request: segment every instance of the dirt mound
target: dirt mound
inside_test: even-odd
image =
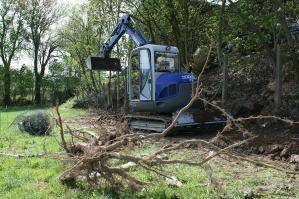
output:
[[[274,94],[275,90],[274,73],[273,68],[266,58],[259,54],[254,54],[244,57],[230,57],[230,61],[228,75],[228,93],[226,105],[225,104],[226,111],[230,112],[235,118],[246,117],[253,115],[276,115],[289,118],[295,121],[299,121],[299,83],[291,78],[285,76],[283,83],[283,89],[282,102],[279,113],[274,112]],[[246,122],[245,128],[257,135],[257,139],[241,147],[237,148],[237,151],[245,155],[254,154],[265,155],[274,160],[280,160],[294,163],[295,168],[299,169],[299,125],[288,125],[284,123],[270,120],[254,120],[256,121]],[[205,97],[210,100],[221,101],[221,90],[222,76],[221,69],[218,67],[206,72],[203,79],[205,90]],[[239,132],[229,132],[220,140],[218,144],[224,147],[229,145],[234,142],[244,139],[244,135]]]
[[[277,114],[280,116],[291,118],[295,120],[299,120],[299,89],[298,82],[290,78],[285,78],[283,84],[282,104],[278,113],[274,113],[274,93],[275,89],[274,74],[273,68],[266,58],[259,54],[253,54],[253,55],[235,59],[233,56],[230,61],[228,76],[228,84],[226,110],[236,117],[246,117],[252,115],[260,115],[258,114],[269,115]],[[204,73],[203,79],[205,90],[205,96],[209,99],[219,101],[221,100],[221,92],[222,76],[221,69],[218,67]]]

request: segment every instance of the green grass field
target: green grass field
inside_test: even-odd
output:
[[[265,192],[261,193],[260,198],[286,198],[290,197],[299,198],[298,187],[294,184],[298,183],[298,179],[288,178],[286,174],[270,169],[261,168],[245,163],[239,164],[231,163],[221,159],[216,159],[210,162],[211,169],[207,167],[203,169],[194,166],[176,165],[168,166],[170,176],[175,176],[183,182],[183,186],[179,188],[170,187],[165,184],[163,178],[139,168],[132,168],[131,172],[140,179],[153,184],[138,192],[134,192],[129,189],[120,190],[118,191],[110,187],[103,189],[91,189],[86,185],[82,184],[74,188],[70,188],[59,183],[57,177],[66,166],[60,161],[48,158],[20,158],[0,156],[0,198],[15,198],[19,199],[24,198],[187,198],[244,198],[245,193],[255,189],[261,186],[269,188]],[[32,107],[1,109],[0,122],[1,126],[0,131],[0,153],[27,154],[42,153],[46,148],[48,152],[60,152],[61,148],[58,143],[59,139],[57,133],[44,137],[34,136],[18,131],[15,126],[8,127],[16,116],[23,112],[34,109]],[[77,117],[88,113],[84,110],[65,108],[60,109],[63,118]],[[177,153],[172,155],[178,157],[185,157],[189,156],[193,158],[200,157],[201,150],[195,149],[184,149]],[[142,148],[127,152],[141,155],[155,150],[159,144],[147,144]],[[51,112],[50,108],[45,107],[41,109]],[[218,187],[210,181],[217,181]]]

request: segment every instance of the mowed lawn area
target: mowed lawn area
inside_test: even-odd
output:
[[[248,163],[234,163],[218,158],[212,161],[204,168],[182,165],[173,165],[161,168],[169,170],[168,176],[176,176],[184,185],[178,188],[166,185],[164,178],[153,173],[149,173],[142,169],[134,167],[130,170],[136,177],[144,181],[152,183],[147,187],[138,193],[127,188],[119,190],[109,187],[102,189],[92,189],[84,184],[79,184],[74,187],[68,187],[59,183],[57,176],[68,166],[58,160],[42,157],[35,157],[19,158],[0,155],[0,198],[15,198],[19,199],[24,198],[187,198],[243,198],[247,195],[254,193],[256,197],[263,198],[298,198],[299,194],[296,177],[290,177],[286,174],[272,169],[258,167]],[[56,129],[52,135],[43,137],[39,136],[32,136],[26,133],[22,133],[14,126],[9,126],[16,116],[26,111],[39,108],[28,107],[1,109],[0,120],[1,124],[0,133],[0,153],[15,154],[28,154],[43,153],[45,148],[49,152],[62,152],[59,142],[59,137]],[[126,152],[140,155],[152,152],[162,145],[171,141],[167,139],[158,143],[147,143],[141,148],[132,150]],[[182,158],[200,158],[204,149],[193,148],[182,150],[171,155],[171,157]],[[88,111],[80,109],[74,109],[63,107],[60,109],[63,119],[71,118],[71,121],[76,121],[76,117],[87,115]],[[52,114],[52,109],[48,107],[42,108]]]

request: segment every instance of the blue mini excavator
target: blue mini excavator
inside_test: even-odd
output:
[[[129,64],[127,68],[127,85],[129,108],[131,114],[127,116],[131,128],[161,132],[171,123],[177,111],[184,106],[190,101],[193,87],[196,86],[197,78],[191,73],[181,72],[180,69],[179,51],[177,47],[161,45],[150,44],[147,38],[141,30],[137,23],[131,15],[125,14],[120,20],[107,42],[102,45],[99,56],[90,56],[86,61],[88,68],[91,70],[121,71],[120,59],[110,58],[111,52],[114,46],[126,32],[131,37],[137,46],[137,48],[131,51],[130,55]],[[176,124],[177,127],[197,126],[204,123],[223,122],[215,117],[209,117],[207,113],[201,114],[204,106],[198,100],[188,112],[181,115]]]

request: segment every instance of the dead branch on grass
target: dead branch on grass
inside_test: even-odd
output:
[[[64,137],[64,130],[61,117],[59,110],[58,112],[59,106],[59,105],[57,102],[55,109],[57,114],[57,118],[58,117],[56,121],[59,127],[60,131],[60,136],[63,147],[66,151],[68,154],[69,152],[69,148],[68,150],[67,144]]]
[[[31,154],[20,154],[4,153],[0,153],[0,156],[14,157],[17,158],[24,158],[39,157],[44,157],[47,155],[43,153]]]

